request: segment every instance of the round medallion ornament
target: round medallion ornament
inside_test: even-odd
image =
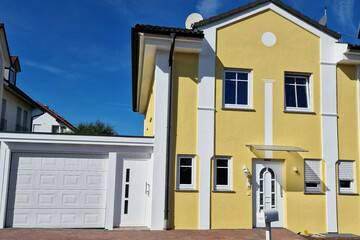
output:
[[[273,46],[276,42],[276,36],[271,32],[265,32],[262,36],[262,41],[264,45],[269,47]]]

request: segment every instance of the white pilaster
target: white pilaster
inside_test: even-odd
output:
[[[338,232],[337,223],[337,218],[336,173],[335,165],[338,159],[338,144],[337,117],[338,119],[337,110],[337,103],[336,64],[328,64],[321,63],[321,112],[322,134],[322,148],[323,158],[326,163],[325,173],[326,181],[326,198],[327,202],[326,206],[327,214],[327,232]]]
[[[106,198],[107,204],[106,202],[105,223],[105,229],[109,230],[113,230],[114,222],[115,201],[116,180],[116,171],[117,157],[117,153],[115,152],[111,152],[109,154],[108,165],[108,169],[107,190],[107,194]]]
[[[206,38],[203,40],[202,49],[199,55],[199,77],[198,94],[197,145],[197,151],[200,161],[200,172],[199,195],[199,229],[210,229],[210,214],[211,172],[211,159],[214,155],[214,135],[215,91],[215,51],[216,29],[212,28],[204,31]]]
[[[7,197],[9,181],[10,167],[10,156],[11,158],[10,150],[7,145],[3,142],[1,142],[0,149],[0,229],[5,227],[6,210],[7,204]]]
[[[169,83],[168,77],[169,73],[168,65],[169,51],[157,51],[156,54],[154,80],[155,87],[154,92],[154,152],[152,160],[150,164],[152,163],[151,169],[153,169],[153,179],[151,191],[152,200],[151,213],[151,219],[150,230],[163,230],[164,226],[165,196],[166,191],[165,187],[166,177],[167,141],[168,117],[168,105]]]
[[[262,79],[265,84],[265,104],[264,102],[265,110],[265,117],[264,121],[265,125],[265,142],[264,140],[265,145],[272,145],[273,143],[273,82],[276,80],[268,79]],[[273,151],[265,151],[265,157],[268,158],[273,158]]]

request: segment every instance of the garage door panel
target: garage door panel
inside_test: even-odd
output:
[[[6,226],[11,227],[34,228],[38,227],[45,228],[52,228],[56,227],[65,228],[104,228],[105,220],[106,192],[107,184],[107,161],[106,156],[102,155],[59,154],[25,153],[14,153],[12,158],[6,222]]]
[[[75,190],[39,190],[35,191],[31,190],[16,190],[14,196],[15,198],[14,205],[9,204],[8,208],[13,209],[30,208],[28,209],[47,208],[105,208],[106,200],[106,190],[85,190],[81,191]]]
[[[107,172],[75,171],[55,171],[33,170],[20,170],[18,171],[11,171],[11,178],[10,189],[52,189],[75,189],[79,190],[84,189],[106,189],[107,179]]]

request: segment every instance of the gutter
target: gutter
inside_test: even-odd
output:
[[[170,186],[171,156],[171,143],[172,133],[171,135],[172,127],[172,114],[173,92],[173,65],[174,53],[176,33],[171,32],[173,33],[170,33],[171,41],[171,46],[169,56],[169,79],[168,77],[169,84],[168,107],[168,117],[167,146],[166,172],[165,187],[166,192],[165,197],[165,202],[164,223],[164,229],[167,230],[169,229],[169,217],[170,195]]]

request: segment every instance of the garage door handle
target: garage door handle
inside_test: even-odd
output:
[[[146,181],[145,186],[145,194],[149,196],[150,192],[150,183],[149,185]]]

